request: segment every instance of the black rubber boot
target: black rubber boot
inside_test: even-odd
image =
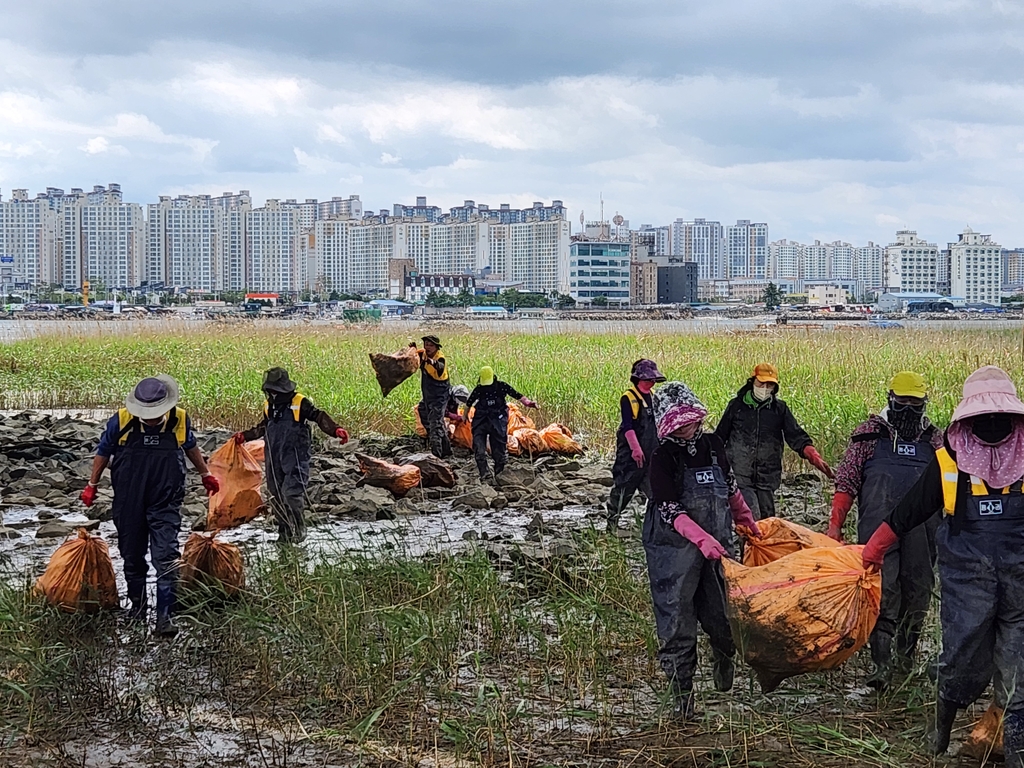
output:
[[[915,655],[920,633],[918,628],[907,629],[902,626],[897,631],[895,647],[894,667],[897,673],[904,675],[909,674],[913,669]]]
[[[145,597],[136,599],[132,599],[131,604],[127,612],[127,617],[129,621],[137,623],[146,623],[148,612],[148,604]]]
[[[684,721],[691,721],[697,718],[695,694],[692,690],[682,691],[675,691],[674,689],[673,694],[673,716]]]
[[[733,687],[734,675],[735,671],[733,657],[714,650],[713,671],[713,680],[714,686],[717,691],[724,692],[730,691]]]
[[[865,684],[880,691],[885,690],[891,682],[892,676],[892,638],[884,635],[878,635],[870,641],[870,650],[874,667],[872,672],[865,680]]]
[[[958,711],[958,704],[939,698],[936,703],[936,716],[932,728],[927,735],[926,740],[928,750],[936,756],[944,754],[948,749],[952,727]]]
[[[156,634],[162,637],[169,638],[175,637],[178,633],[178,628],[174,622],[170,613],[160,613],[157,618],[156,627]]]
[[[1016,710],[1004,714],[1004,738],[1005,768],[1024,768],[1024,710]]]

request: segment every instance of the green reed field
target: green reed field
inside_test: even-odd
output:
[[[909,368],[925,374],[931,386],[930,416],[943,426],[958,400],[964,378],[979,365],[997,364],[1019,377],[1022,363],[1020,333],[1012,331],[956,330],[857,330],[821,330],[703,335],[629,335],[595,334],[526,335],[440,331],[454,382],[473,386],[479,367],[492,364],[499,376],[542,404],[539,421],[560,421],[579,433],[592,448],[606,449],[613,444],[619,394],[627,384],[630,363],[640,356],[653,357],[668,377],[685,380],[710,407],[713,421],[759,361],[775,362],[781,373],[781,394],[830,460],[839,458],[850,430],[871,411],[881,408],[891,374]],[[126,392],[141,378],[161,371],[177,378],[182,385],[183,403],[200,424],[244,427],[257,420],[261,407],[261,371],[276,364],[287,367],[303,392],[342,420],[349,430],[400,433],[412,429],[411,409],[419,397],[418,380],[412,378],[383,401],[367,358],[368,352],[393,352],[410,340],[393,332],[318,326],[279,328],[246,325],[191,327],[184,323],[126,335],[81,335],[62,333],[0,346],[0,408],[105,408],[120,405]]]

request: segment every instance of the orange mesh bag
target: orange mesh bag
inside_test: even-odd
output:
[[[532,456],[543,454],[549,451],[548,445],[545,441],[540,432],[532,428],[525,427],[516,430],[513,434],[518,443],[520,454],[524,454]]]
[[[464,419],[461,423],[457,423],[452,425],[451,441],[453,445],[464,448],[472,449],[473,445],[471,422],[473,416],[475,412],[475,408],[469,410],[468,417],[465,410],[465,406],[460,406],[459,411],[460,415],[463,415]]]
[[[98,536],[91,535],[83,528],[79,528],[76,538],[67,540],[55,550],[44,573],[35,584],[35,592],[44,596],[47,602],[66,611],[92,613],[100,610],[117,608],[119,603],[114,571],[107,544]]]
[[[789,521],[774,516],[757,522],[761,535],[761,539],[751,538],[746,539],[742,563],[747,566],[761,566],[775,561],[787,555],[806,549],[817,547],[837,547],[841,545],[829,537]]]
[[[734,639],[745,660],[753,669],[763,690],[771,692],[786,678],[808,672],[832,669],[839,666],[865,645],[878,617],[881,595],[881,575],[864,570],[861,558],[863,546],[843,546],[802,550],[763,566],[749,567],[728,559],[722,560],[727,590],[727,609]]]
[[[198,585],[221,591],[228,597],[235,596],[245,585],[243,558],[239,547],[233,544],[217,540],[215,532],[208,535],[193,532],[184,545],[180,575],[180,583],[187,588],[192,588]]]
[[[508,422],[507,431],[510,435],[517,430],[523,428],[536,429],[536,424],[530,417],[526,415],[518,403],[513,402],[508,404]]]
[[[360,468],[364,475],[356,485],[368,485],[384,488],[397,497],[404,496],[407,492],[421,483],[421,470],[415,465],[397,465],[362,454],[356,453]]]
[[[392,355],[370,353],[369,358],[382,393],[382,397],[386,397],[390,392],[410,377],[420,368],[420,356],[414,347],[406,347]]]
[[[549,450],[559,454],[576,456],[584,453],[582,446],[572,438],[572,434],[565,426],[558,424],[552,424],[540,431],[540,435]]]
[[[220,490],[209,498],[209,508],[206,525],[208,530],[232,528],[252,520],[266,509],[260,491],[262,480],[262,468],[245,447],[230,439],[211,455],[208,465],[210,471],[220,483]]]
[[[417,435],[422,438],[426,438],[428,434],[421,418],[418,405],[413,407],[413,411],[415,422],[414,430]]]
[[[976,724],[961,747],[960,754],[976,759],[982,762],[991,761],[993,757],[1004,758],[1003,731],[1003,709],[993,703],[988,708]]]

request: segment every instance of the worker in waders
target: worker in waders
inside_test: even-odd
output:
[[[79,497],[86,507],[93,505],[101,475],[109,464],[114,494],[111,513],[116,530],[130,604],[129,619],[145,623],[148,611],[146,554],[148,549],[156,575],[157,635],[172,637],[178,632],[173,620],[179,554],[178,537],[181,525],[181,510],[186,488],[186,456],[200,474],[207,494],[212,495],[219,490],[219,482],[209,471],[192,431],[190,419],[179,406],[179,387],[173,378],[161,375],[142,380],[127,397],[124,407],[109,419],[98,445],[89,482]]]
[[[697,667],[697,624],[708,634],[713,654],[713,685],[719,692],[732,689],[735,647],[726,613],[726,595],[720,560],[723,555],[736,556],[737,546],[734,529],[744,535],[760,537],[757,523],[736,484],[722,440],[702,430],[707,410],[688,387],[680,382],[667,382],[655,392],[653,400],[659,443],[650,460],[651,503],[647,506],[642,535],[660,647],[659,662],[669,681],[669,690],[676,714],[688,720],[695,715],[694,679]]]
[[[833,499],[828,536],[843,543],[842,528],[855,499],[857,503],[857,542],[864,545],[909,488],[918,480],[943,444],[942,432],[932,426],[925,415],[927,396],[924,378],[920,374],[905,371],[895,375],[890,383],[886,407],[855,428],[843,459],[836,471],[836,489]],[[870,648],[874,669],[865,682],[870,686],[883,690],[891,682],[894,658],[897,671],[905,674],[910,671],[923,622],[928,609],[934,584],[935,532],[938,522],[938,506],[926,523],[907,532],[886,554],[882,570],[882,600],[878,619],[870,637]]]
[[[449,371],[444,355],[441,351],[442,346],[439,338],[435,335],[422,336],[423,348],[417,349],[420,359],[421,383],[421,402],[418,407],[426,431],[431,452],[439,458],[446,458],[452,455],[449,433],[445,422],[446,408],[450,395]],[[416,348],[416,342],[410,342],[410,347]]]
[[[616,452],[612,469],[613,484],[606,507],[607,515],[607,531],[617,531],[622,512],[639,490],[646,499],[650,499],[650,486],[648,480],[648,466],[651,456],[658,445],[657,433],[652,406],[652,389],[655,384],[666,381],[655,362],[647,359],[640,359],[633,364],[630,375],[630,386],[620,398],[620,423],[616,436]]]
[[[946,753],[957,710],[970,706],[984,691],[991,679],[997,687],[996,700],[1005,700],[1004,745],[1006,768],[1024,768],[1024,489],[1024,406],[1010,377],[996,366],[986,366],[969,375],[963,387],[963,398],[954,411],[942,447],[885,521],[881,523],[863,550],[863,565],[876,570],[884,567],[885,553],[912,530],[928,521],[938,506],[943,510],[936,537],[940,580],[942,647],[938,671],[938,694],[935,723],[929,734],[929,746],[935,754]]]
[[[240,443],[261,438],[265,438],[265,459],[267,484],[279,534],[278,542],[284,544],[301,542],[306,536],[305,515],[306,497],[311,457],[311,436],[310,423],[315,423],[324,434],[340,439],[343,445],[348,441],[348,433],[327,414],[314,406],[311,400],[296,391],[296,386],[285,369],[276,367],[265,372],[262,386],[265,397],[263,420],[253,428],[235,435],[235,440]]]
[[[494,464],[494,476],[500,475],[506,465],[508,433],[508,411],[507,398],[511,397],[517,400],[526,407],[537,408],[536,402],[522,395],[510,385],[496,378],[493,370],[489,365],[480,369],[478,383],[470,394],[466,403],[467,410],[475,408],[471,424],[475,458],[481,481],[490,478],[487,456],[488,444]]]
[[[832,470],[816,450],[809,435],[798,423],[786,403],[778,397],[779,375],[775,365],[763,362],[755,367],[753,374],[728,404],[714,433],[722,439],[742,493],[758,520],[776,515],[774,494],[781,484],[784,443],[829,478],[833,478]]]

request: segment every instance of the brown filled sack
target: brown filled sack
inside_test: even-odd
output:
[[[551,425],[540,431],[540,435],[549,450],[559,454],[575,456],[584,454],[582,446],[572,438],[572,433],[564,426],[556,423]]]
[[[747,538],[743,555],[743,564],[750,567],[765,565],[795,552],[816,547],[837,547],[842,545],[822,533],[818,533],[792,522],[776,517],[771,517],[758,521],[758,527],[762,538]]]
[[[98,536],[91,535],[83,528],[79,528],[76,538],[67,540],[55,550],[44,573],[35,584],[35,593],[43,595],[49,603],[67,611],[92,613],[100,610],[116,608],[119,604],[115,576],[107,544]]]
[[[993,758],[1003,759],[1004,755],[1003,734],[1003,709],[992,703],[973,728],[971,732],[961,747],[960,754],[981,761],[989,761]]]
[[[369,357],[382,393],[382,397],[386,397],[390,392],[411,376],[420,368],[420,358],[416,349],[412,347],[406,347],[392,355],[370,353]]]
[[[245,447],[230,439],[211,455],[208,465],[210,471],[220,483],[220,490],[209,498],[209,508],[206,525],[208,531],[235,527],[252,520],[266,509],[260,491],[262,480],[262,468]]]
[[[763,691],[771,692],[786,678],[806,672],[834,669],[865,645],[878,617],[881,595],[881,574],[864,570],[861,557],[863,545],[805,549],[760,567],[748,567],[729,559],[722,561],[727,590],[727,609],[733,636],[744,659],[754,670]]]
[[[180,581],[183,587],[188,588],[198,585],[222,591],[228,597],[236,595],[245,585],[244,571],[242,553],[236,545],[216,539],[216,531],[211,534],[191,533],[184,547],[180,572]]]
[[[507,432],[511,434],[521,428],[536,429],[536,424],[530,417],[526,415],[519,404],[515,402],[511,402],[508,406],[508,421]]]
[[[549,451],[548,445],[542,436],[540,432],[532,428],[525,427],[516,430],[513,435],[518,444],[520,455],[524,454],[531,456],[535,456],[543,454]]]
[[[356,485],[368,485],[384,488],[397,497],[403,496],[410,490],[421,483],[421,472],[419,468],[413,465],[397,465],[362,454],[355,453],[364,476]]]
[[[422,487],[427,488],[439,487],[452,488],[456,486],[456,477],[454,471],[447,463],[430,453],[419,453],[400,459],[400,466],[412,465],[420,469]]]

